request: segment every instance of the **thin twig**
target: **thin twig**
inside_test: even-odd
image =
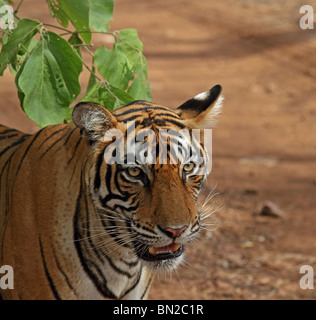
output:
[[[60,30],[67,31],[67,34],[74,33],[76,33],[76,31],[71,31],[65,28],[50,24],[44,23],[42,24],[45,26],[55,28]]]
[[[18,5],[14,12],[14,14],[17,14],[24,0],[21,0]]]
[[[60,36],[69,35],[67,34],[76,33],[80,34],[84,33],[88,33],[105,34],[111,35],[115,37],[117,36],[113,35],[115,34],[111,32],[97,31],[89,31],[85,30],[79,31],[81,30],[77,31],[79,30],[73,31],[75,32],[65,29],[63,30],[67,32],[65,33],[60,34]]]

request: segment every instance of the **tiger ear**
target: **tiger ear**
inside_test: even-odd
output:
[[[216,85],[208,91],[201,93],[197,95],[193,98],[187,101],[174,111],[183,119],[186,126],[192,129],[203,129],[212,128],[216,126],[217,118],[221,112],[223,97],[221,94],[222,88],[220,85]]]
[[[96,103],[90,102],[79,102],[74,108],[72,114],[72,119],[76,126],[86,135],[90,142],[94,142],[100,140],[104,137],[106,131],[112,128],[116,128],[118,123],[118,122],[114,115],[104,107]]]

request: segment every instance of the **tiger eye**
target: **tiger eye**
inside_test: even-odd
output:
[[[128,174],[133,177],[136,177],[140,175],[141,173],[141,169],[140,169],[137,167],[132,167],[128,168]]]
[[[189,163],[184,165],[183,168],[184,171],[189,172],[193,170],[195,166],[193,162],[191,162]]]

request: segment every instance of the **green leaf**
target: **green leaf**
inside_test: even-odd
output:
[[[135,70],[135,77],[132,83],[126,92],[137,99],[151,102],[152,100],[151,90],[148,79],[147,70],[147,64],[145,59],[144,59]]]
[[[77,97],[80,92],[81,88],[79,82],[79,75],[82,70],[82,64],[81,60],[78,56],[73,50],[67,41],[55,33],[51,32],[47,32],[46,39],[48,42],[49,49],[55,58],[60,68],[62,73],[62,77],[65,81],[67,87],[70,94],[73,98],[73,101]]]
[[[4,30],[2,36],[0,40],[1,40],[1,44],[4,45],[8,42],[10,35],[10,33],[5,31]]]
[[[51,16],[57,20],[62,26],[66,28],[68,25],[69,19],[65,12],[64,12],[59,3],[55,0],[46,0],[47,4],[48,4]]]
[[[89,44],[91,40],[91,34],[89,26],[89,1],[85,0],[56,0],[65,14],[66,14],[76,29],[80,34],[82,38],[85,42]]]
[[[138,99],[149,101],[152,101],[151,91],[148,78],[147,63],[145,58],[142,52],[143,50],[143,45],[139,38],[136,29],[123,29],[118,34],[120,40],[118,46],[122,47],[122,49],[125,53],[127,60],[131,63],[130,67],[134,75],[132,83],[128,89],[128,93]]]
[[[12,0],[0,0],[0,7],[4,5],[8,5],[6,4],[13,5],[14,4]]]
[[[89,0],[90,5],[89,18],[89,25],[96,31],[100,32],[104,32],[108,31],[109,27],[108,22],[111,20],[113,16],[114,0]]]
[[[62,26],[67,27],[70,20],[85,42],[90,43],[91,39],[91,35],[89,26],[93,28],[95,31],[102,32],[108,31],[109,27],[108,22],[112,20],[113,14],[114,0],[45,0],[48,4],[51,14]]]
[[[139,99],[150,101],[152,100],[151,91],[148,79],[147,64],[142,52],[143,46],[135,29],[125,29],[115,34],[115,42],[112,50],[108,49],[103,46],[96,50],[94,57],[94,61],[97,68],[102,77],[112,85],[122,90],[127,92],[130,96],[134,97],[134,100]]]
[[[128,87],[129,82],[133,79],[134,75],[129,66],[130,62],[128,61],[123,49],[115,44],[112,50],[107,49],[103,46],[99,47],[95,52],[94,57],[94,61],[97,68],[102,77],[114,86],[115,86],[125,91]]]
[[[134,51],[128,51],[132,54],[136,56],[137,52],[142,52],[143,50],[143,45],[138,36],[137,30],[135,29],[123,29],[118,32],[118,36],[119,36],[121,42],[124,46],[127,45],[134,49]]]
[[[116,40],[112,49],[108,49],[103,46],[96,50],[94,57],[94,61],[97,68],[102,77],[112,85],[126,92],[136,100],[140,99],[148,101],[152,101],[151,91],[148,79],[147,65],[146,60],[142,52],[143,46],[137,35],[137,31],[133,29],[125,29],[115,34],[115,38]]]
[[[32,38],[21,47],[14,60],[10,64],[10,72],[14,74],[15,73],[19,70],[21,66],[28,54],[35,48],[38,43],[37,39],[33,36]]]
[[[43,127],[51,124],[62,123],[64,119],[68,120],[71,116],[70,104],[76,98],[80,91],[80,87],[78,79],[82,66],[81,61],[78,56],[74,53],[68,42],[53,32],[47,32],[40,41],[18,73],[17,76],[17,85],[20,99],[24,110],[30,118],[36,122],[39,126]]]
[[[86,101],[95,102],[100,104],[104,106],[111,111],[135,100],[135,99],[124,91],[109,84],[104,82],[96,82],[90,89],[85,96],[81,101]]]
[[[39,21],[26,19],[21,19],[18,23],[16,28],[10,37],[8,41],[2,48],[0,56],[0,75],[3,75],[3,73],[8,64],[14,61],[21,47],[26,43],[39,31],[40,25]]]
[[[22,73],[24,69],[24,67],[28,59],[28,57],[26,57],[26,58],[22,64],[20,68],[16,74],[15,80],[15,84],[17,88],[18,92],[18,97],[20,101],[20,105],[24,111],[23,106],[24,97],[25,97],[24,93],[19,86],[19,78]]]
[[[81,39],[79,37],[77,32],[76,32],[72,34],[68,41],[73,47],[73,49],[77,52],[80,57],[82,57],[81,52],[81,48],[80,48],[83,43]]]
[[[92,72],[90,73],[89,82],[88,80],[87,90],[85,91],[89,92],[92,87],[96,84],[95,68],[96,67],[92,66]]]

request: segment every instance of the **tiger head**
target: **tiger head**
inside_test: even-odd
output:
[[[107,234],[113,241],[111,248],[115,248],[115,254],[134,256],[153,269],[173,269],[181,262],[185,245],[196,237],[200,229],[202,219],[197,204],[198,196],[206,176],[209,158],[207,147],[204,143],[206,137],[197,137],[192,134],[195,129],[212,129],[221,110],[222,97],[221,88],[218,84],[208,91],[200,94],[189,100],[176,109],[171,109],[143,101],[136,101],[111,112],[96,103],[81,102],[73,110],[73,121],[86,137],[90,147],[90,165],[86,180],[93,205]],[[199,155],[202,161],[196,161],[195,155]]]

